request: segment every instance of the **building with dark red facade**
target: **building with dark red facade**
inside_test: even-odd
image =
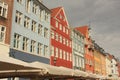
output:
[[[93,51],[93,47],[92,40],[89,34],[89,29],[91,29],[87,26],[83,26],[81,27],[77,27],[76,29],[82,33],[85,37],[85,57],[84,55],[85,59],[85,71],[89,73],[94,73],[94,60]]]
[[[61,66],[69,68],[72,68],[72,46],[70,36],[70,30],[68,22],[66,17],[65,12],[63,8],[64,7],[56,7],[58,8],[51,9],[51,53],[50,64],[56,66]]]
[[[0,53],[4,53],[4,54],[8,55],[9,51],[10,39],[11,28],[12,18],[12,13],[13,5],[13,1],[9,0],[0,0]]]

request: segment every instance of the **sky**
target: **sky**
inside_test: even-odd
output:
[[[115,57],[120,59],[120,0],[43,0],[43,4],[49,8],[50,9],[61,6],[64,7],[65,12],[68,20],[69,24],[74,27],[77,27],[85,25],[90,25],[91,29],[91,36],[99,46],[103,48],[106,52],[114,55]]]

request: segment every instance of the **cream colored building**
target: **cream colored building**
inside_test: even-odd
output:
[[[108,78],[111,73],[111,61],[109,57],[107,55],[106,58],[106,74]]]

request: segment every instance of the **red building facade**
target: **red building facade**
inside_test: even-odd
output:
[[[50,64],[56,66],[61,66],[69,68],[72,68],[72,46],[70,36],[70,30],[68,22],[63,8],[61,7],[56,7],[58,8],[51,9],[51,53],[50,51],[51,55]]]
[[[76,29],[82,33],[85,37],[85,56],[84,54],[85,60],[85,71],[89,73],[94,73],[94,61],[93,50],[93,46],[91,38],[89,34],[89,29],[91,29],[87,26],[83,26],[81,27],[77,27]]]

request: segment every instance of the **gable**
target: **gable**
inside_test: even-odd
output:
[[[64,8],[61,7],[59,10],[54,10],[59,12],[56,13],[56,15],[54,15],[54,18],[60,22],[60,23],[64,24],[65,27],[69,28],[69,26],[67,18],[65,13]]]

